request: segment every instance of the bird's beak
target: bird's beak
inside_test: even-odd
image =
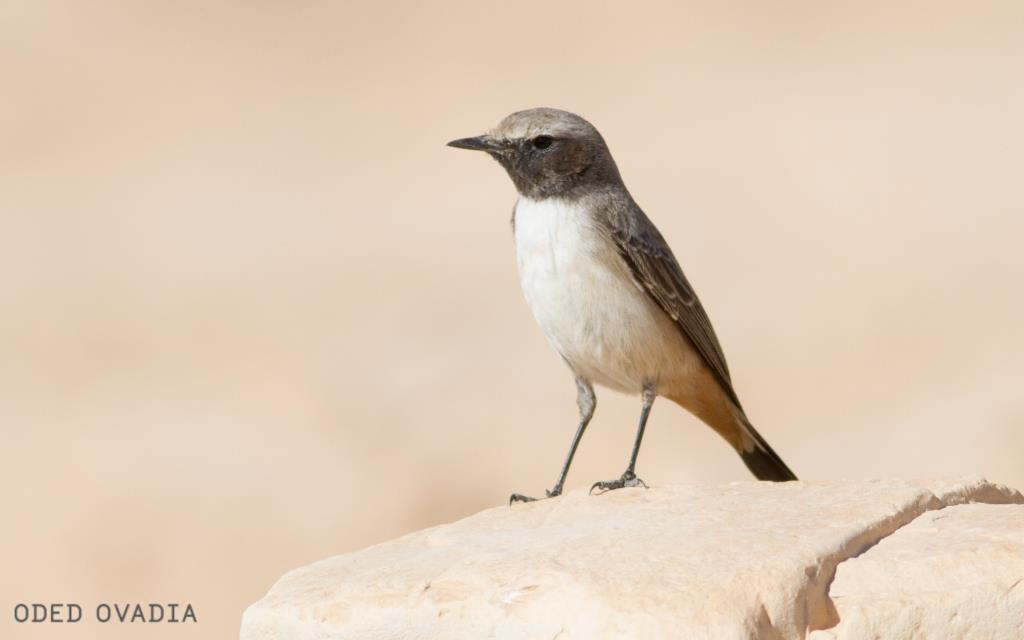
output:
[[[505,145],[500,141],[488,135],[480,135],[480,136],[458,139],[448,142],[447,146],[463,149],[474,150],[481,150],[491,153],[504,151]]]

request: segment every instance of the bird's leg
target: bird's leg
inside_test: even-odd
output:
[[[596,405],[596,397],[590,382],[580,377],[576,377],[577,391],[577,402],[579,409],[579,422],[569,450],[554,488],[545,492],[548,498],[557,496],[561,494],[570,467],[578,445],[593,415]],[[513,494],[510,498],[510,504],[517,501],[528,502],[537,499],[521,494]]]
[[[635,466],[642,441],[648,417],[655,398],[657,394],[654,385],[646,384],[642,392],[642,408],[636,437],[627,469],[620,478],[610,481],[600,481],[591,486],[591,493],[596,489],[600,489],[602,493],[608,491],[627,487],[648,486],[642,480],[635,475]]]

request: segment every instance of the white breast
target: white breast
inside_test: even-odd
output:
[[[692,350],[672,321],[635,282],[611,240],[601,233],[590,215],[574,203],[556,199],[536,200],[521,198],[515,207],[515,240],[521,285],[528,304],[549,341],[578,374],[596,383],[627,392],[639,392],[644,384],[677,379],[694,365]]]

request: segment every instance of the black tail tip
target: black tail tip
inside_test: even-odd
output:
[[[740,451],[741,460],[758,480],[777,482],[794,481],[799,479],[774,452],[765,451],[755,447],[752,451]]]

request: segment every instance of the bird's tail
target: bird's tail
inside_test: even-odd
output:
[[[742,433],[742,445],[738,450],[742,460],[747,467],[758,480],[762,480],[778,482],[787,481],[794,481],[798,479],[794,474],[744,416],[740,421]]]

